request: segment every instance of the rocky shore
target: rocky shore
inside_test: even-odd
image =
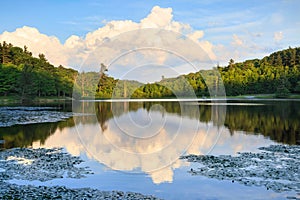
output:
[[[86,200],[93,199],[102,200],[106,199],[125,200],[155,200],[159,198],[149,195],[145,195],[138,193],[131,192],[113,191],[102,191],[94,189],[88,188],[70,189],[63,186],[55,186],[51,187],[41,186],[21,185],[11,184],[4,182],[0,182],[0,199],[24,199],[28,200],[45,199],[71,199]]]
[[[73,113],[69,112],[65,112],[57,111],[58,108],[52,107],[24,107],[20,106],[22,107],[0,107],[0,127],[7,127],[19,124],[31,124],[35,123],[56,122],[64,120],[73,116]]]
[[[270,145],[272,146],[259,148],[260,152],[256,153],[246,152],[237,154],[239,156],[223,155],[219,156],[207,155],[192,155],[182,156],[181,159],[185,159],[189,162],[193,162],[198,163],[197,168],[191,168],[188,172],[192,175],[199,175],[222,180],[231,180],[232,183],[237,182],[249,186],[264,186],[268,190],[270,189],[276,192],[284,192],[288,191],[293,192],[296,196],[288,196],[289,199],[300,199],[300,146],[298,145],[293,146],[283,145]]]
[[[47,149],[41,148],[37,149],[27,148],[14,148],[0,151],[0,199],[158,199],[156,197],[133,192],[115,191],[102,191],[90,188],[68,188],[64,186],[49,186],[27,185],[12,184],[9,180],[27,180],[32,181],[37,180],[43,182],[63,178],[70,178],[79,179],[94,173],[87,167],[81,167],[82,160],[78,157],[70,155],[60,148]],[[263,186],[268,190],[272,190],[276,192],[286,192],[288,199],[300,199],[300,146],[276,145],[270,145],[272,146],[259,148],[260,152],[256,153],[246,152],[240,153],[236,156],[226,155],[215,156],[211,155],[192,155],[182,156],[181,159],[196,163],[196,167],[191,168],[188,172],[192,175],[199,175],[222,180],[229,180],[233,183],[239,183],[248,186]]]
[[[51,180],[57,178],[83,178],[87,174],[94,173],[87,168],[78,167],[77,165],[83,162],[79,157],[71,156],[70,154],[63,152],[63,149],[59,148],[47,149],[41,148],[37,149],[25,148],[16,148],[5,150],[0,152],[0,180],[20,179],[21,180],[33,180],[46,181]]]
[[[63,186],[44,186],[22,185],[12,184],[8,181],[14,179],[21,180],[38,180],[43,182],[59,178],[82,178],[89,174],[94,173],[88,168],[78,167],[78,164],[84,162],[78,157],[72,156],[69,154],[62,151],[64,150],[60,148],[48,149],[15,148],[7,150],[0,151],[0,199],[78,199],[150,199],[159,199],[150,195],[144,195],[139,193],[118,191],[101,191],[96,189],[86,188],[71,189]]]

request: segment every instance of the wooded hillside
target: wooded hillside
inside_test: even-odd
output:
[[[0,96],[13,95],[19,96],[23,99],[26,99],[38,96],[72,96],[72,91],[74,79],[77,75],[77,71],[65,68],[63,66],[55,67],[47,61],[44,54],[39,54],[38,58],[33,57],[31,51],[30,53],[25,45],[24,48],[16,47],[11,44],[8,44],[4,41],[0,46]]]
[[[26,47],[22,48],[4,42],[0,44],[0,96],[12,95],[19,96],[23,99],[35,97],[48,96],[67,96],[71,97],[74,90],[77,98],[112,98],[164,98],[178,96],[185,97],[192,96],[193,93],[200,97],[205,96],[210,96],[207,85],[216,85],[215,81],[219,82],[222,80],[216,80],[214,70],[203,70],[174,78],[167,78],[155,83],[142,84],[136,81],[114,79],[106,74],[102,74],[100,78],[100,72],[86,72],[78,73],[76,70],[64,68],[63,66],[55,67],[47,61],[44,54],[39,54],[38,58],[33,57]],[[300,48],[296,47],[276,52],[261,59],[248,60],[240,63],[236,63],[231,59],[228,65],[223,67],[217,66],[215,67],[219,72],[225,87],[227,96],[232,96],[250,94],[271,94],[275,93],[277,97],[286,97],[293,93],[300,93]]]

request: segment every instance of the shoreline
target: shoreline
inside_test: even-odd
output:
[[[22,99],[20,97],[12,96],[1,96],[0,99],[0,105],[15,104],[24,104],[24,105],[32,103],[54,103],[61,102],[72,101],[73,99],[69,97],[63,98],[52,97],[34,98],[32,100],[28,101],[25,102],[27,103],[22,102]]]
[[[20,100],[22,99],[15,97],[0,97],[0,105],[18,104],[19,105],[27,105],[43,103],[57,103],[77,101],[82,102],[128,102],[140,102],[145,101],[143,102],[160,101],[166,101],[164,102],[172,101],[176,102],[177,101],[228,101],[300,101],[300,95],[292,95],[287,98],[275,98],[273,94],[262,94],[258,95],[246,95],[234,96],[218,97],[210,98],[212,97],[182,98],[150,98],[140,99],[120,98],[116,99],[108,98],[90,98],[74,99],[69,97],[67,98],[54,98],[50,97],[40,98],[34,99],[25,103]]]

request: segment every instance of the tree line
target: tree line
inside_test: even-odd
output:
[[[72,96],[74,79],[78,73],[76,70],[66,68],[62,66],[55,67],[48,62],[44,54],[39,54],[38,58],[32,56],[32,53],[28,51],[27,47],[22,48],[13,46],[10,42],[9,44],[5,42],[0,43],[0,96],[19,96],[22,100],[31,99],[32,97],[53,96],[61,97],[62,96]]]
[[[220,73],[225,86],[227,95],[231,95],[254,94],[259,94],[274,93],[280,97],[280,95],[287,95],[290,93],[300,93],[300,48],[290,48],[280,51],[274,53],[259,60],[259,59],[248,60],[240,63],[235,63],[232,59],[227,67],[217,67]]]
[[[230,59],[228,66],[222,67],[218,66],[215,68],[219,73],[225,88],[227,96],[233,96],[249,94],[274,94],[278,97],[288,97],[289,94],[294,93],[300,93],[300,47],[296,48],[291,48],[273,53],[269,56],[264,57],[263,59],[254,59],[238,63],[234,63],[234,60]],[[174,91],[183,91],[190,91],[186,83],[192,88],[196,96],[210,96],[209,89],[214,88],[214,86],[220,84],[220,81],[214,70],[201,70],[201,71],[170,79],[164,79],[157,83],[143,85],[142,87],[137,90],[133,97],[139,98],[140,97],[149,98],[174,96]],[[183,95],[189,95],[178,92]]]
[[[255,59],[242,62],[236,63],[231,59],[226,67],[216,66],[214,70],[203,70],[174,78],[165,78],[158,82],[145,84],[127,80],[118,80],[106,75],[91,86],[90,93],[99,98],[109,98],[113,97],[122,98],[157,98],[180,97],[187,97],[195,95],[199,97],[207,96],[211,96],[210,90],[215,89],[223,82],[227,96],[234,96],[250,94],[274,94],[278,97],[284,98],[293,93],[300,93],[300,47],[295,48],[290,48],[280,51],[274,53],[261,59]],[[99,79],[99,75],[95,72],[93,76]],[[216,71],[220,73],[220,77],[216,76]]]
[[[223,81],[227,96],[233,96],[249,94],[271,94],[275,93],[277,97],[286,97],[292,93],[300,93],[300,48],[290,48],[280,51],[274,53],[261,59],[255,59],[242,62],[236,63],[231,59],[226,67],[216,66],[214,70],[203,70],[174,78],[164,78],[159,82],[144,84],[130,80],[119,80],[109,76],[105,73],[99,74],[99,72],[81,72],[61,66],[55,67],[48,62],[44,54],[39,54],[38,58],[34,57],[25,45],[24,48],[16,47],[3,41],[0,45],[0,96],[18,96],[22,99],[29,99],[36,97],[48,96],[86,98],[151,98],[187,97],[195,95],[199,97],[207,96],[211,96],[210,89],[215,87]],[[216,70],[220,75],[219,79],[215,74]]]

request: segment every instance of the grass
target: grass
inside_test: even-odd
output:
[[[288,99],[300,99],[300,94],[293,94],[291,95],[290,95]]]
[[[62,97],[50,96],[48,97],[35,97],[31,99],[29,99],[33,102],[55,102],[60,101],[71,100],[71,98],[69,97]],[[0,104],[18,103],[21,103],[21,97],[19,96],[0,96]]]
[[[17,96],[0,96],[0,102],[1,104],[12,103],[16,103],[20,102],[20,98]]]
[[[52,96],[48,97],[35,97],[33,101],[36,102],[50,102],[59,101],[72,100],[72,98],[70,97],[61,97]]]

